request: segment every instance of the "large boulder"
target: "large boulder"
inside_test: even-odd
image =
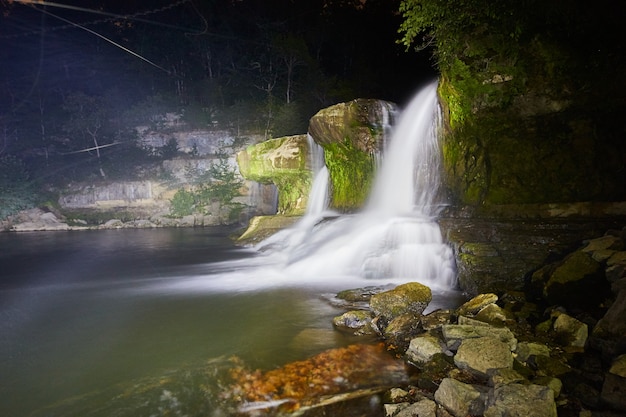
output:
[[[490,370],[503,369],[512,369],[514,360],[509,345],[493,337],[468,338],[462,342],[454,358],[455,365],[460,369],[466,370],[481,377],[487,377]]]
[[[467,384],[452,378],[444,378],[434,395],[436,402],[444,407],[452,416],[456,417],[475,416],[482,415],[484,411],[487,394],[487,389],[482,386]]]
[[[370,301],[370,307],[376,316],[380,317],[387,324],[395,318],[408,313],[418,316],[421,314],[432,300],[432,293],[429,287],[416,282],[412,282],[400,285],[391,290],[372,295]]]
[[[599,261],[594,260],[591,254],[582,250],[578,250],[569,255],[562,261],[545,267],[534,273],[532,277],[533,284],[535,288],[541,289],[542,295],[550,304],[574,308],[596,309],[610,294],[610,287],[604,275],[604,269]]]
[[[374,156],[382,150],[384,143],[385,131],[392,121],[392,116],[396,105],[385,101],[370,99],[357,99],[349,102],[337,104],[321,110],[310,119],[309,132],[313,139],[324,148],[325,159],[329,172],[332,187],[331,206],[336,209],[350,211],[361,207],[371,187],[375,168],[375,160]]]
[[[312,172],[309,161],[309,155],[310,151],[306,135],[297,135],[268,140],[248,147],[237,154],[237,160],[241,174],[244,178],[265,184],[272,183],[276,185],[278,192],[278,214],[303,214],[306,209],[309,194],[312,182]]]

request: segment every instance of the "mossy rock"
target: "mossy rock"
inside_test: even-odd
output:
[[[429,287],[416,282],[412,282],[400,285],[393,289],[373,295],[370,300],[370,306],[375,315],[383,318],[385,321],[390,322],[395,318],[408,313],[419,316],[425,309],[432,300],[432,293]]]
[[[590,308],[595,309],[610,296],[610,286],[604,275],[604,270],[601,264],[594,260],[591,255],[582,251],[576,251],[564,259],[551,273],[543,289],[543,295],[550,304],[561,305],[570,308]]]
[[[360,208],[363,204],[371,188],[375,169],[375,155],[382,150],[386,125],[390,123],[395,105],[386,101],[369,99],[358,99],[338,104],[321,110],[311,118],[309,126],[309,133],[314,139],[324,149],[325,161],[328,168],[331,186],[331,193],[330,204],[332,208],[348,212]]]
[[[265,184],[274,183],[278,191],[278,213],[282,214],[295,215],[303,214],[306,208],[312,183],[312,172],[309,163],[309,156],[310,152],[306,135],[296,135],[269,140],[248,147],[237,154],[237,160],[241,174],[246,179]]]

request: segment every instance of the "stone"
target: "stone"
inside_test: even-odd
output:
[[[506,323],[515,320],[513,315],[496,304],[489,304],[481,309],[475,316],[475,319],[492,325],[502,326]]]
[[[484,417],[557,417],[557,410],[553,391],[548,387],[537,385],[510,384],[495,388],[489,400],[489,404],[484,413]]]
[[[509,345],[493,337],[482,337],[478,338],[473,338],[464,340],[459,347],[454,359],[454,363],[459,369],[466,370],[481,377],[488,377],[488,370],[504,368],[512,369],[514,360]]]
[[[444,353],[441,341],[437,338],[426,333],[425,335],[417,337],[411,340],[408,348],[405,353],[409,361],[419,365],[431,361],[434,355]]]
[[[480,326],[447,324],[442,327],[443,336],[448,348],[452,350],[456,350],[462,341],[466,339],[483,337],[488,336],[495,338],[507,344],[511,351],[515,351],[517,346],[517,340],[512,332],[507,327],[498,328],[480,325]]]
[[[411,313],[415,315],[420,315],[432,300],[432,291],[426,286],[416,282],[409,282],[411,283],[402,284],[391,290],[372,295],[370,302],[370,306],[375,315],[380,317],[389,322],[394,318],[407,313]]]
[[[551,389],[554,393],[554,398],[558,398],[561,392],[563,385],[562,381],[558,378],[549,376],[541,376],[533,379],[533,384],[545,386]]]
[[[513,369],[507,368],[494,368],[487,372],[489,380],[488,379],[489,386],[496,387],[509,384],[516,383],[521,383],[527,380],[525,377]]]
[[[422,328],[426,331],[437,329],[444,325],[449,323],[452,315],[452,311],[447,309],[443,310],[439,309],[426,314],[421,316]]]
[[[569,346],[579,348],[584,348],[588,337],[588,325],[564,313],[560,313],[554,322],[553,328],[560,343],[564,346]]]
[[[354,210],[360,208],[364,202],[371,187],[376,165],[372,156],[383,150],[384,124],[396,106],[389,102],[371,99],[356,99],[349,102],[341,103],[322,109],[310,118],[308,131],[317,143],[323,147],[331,184],[331,207],[344,211]]]
[[[626,354],[623,354],[614,359],[614,360],[609,370],[609,373],[624,378],[626,378]]]
[[[542,356],[550,357],[550,348],[544,344],[533,342],[522,342],[519,343],[515,352],[517,356],[517,360],[521,362],[527,362],[531,357]]]
[[[617,410],[626,411],[626,355],[621,355],[614,360],[608,373],[606,374],[601,393],[601,401],[604,403]]]
[[[366,335],[375,334],[371,324],[372,320],[371,314],[369,311],[361,310],[352,310],[354,311],[349,311],[339,316],[333,317],[333,324],[337,329],[355,334],[356,335]]]
[[[404,389],[398,388],[392,388],[385,393],[384,401],[388,403],[398,404],[399,403],[406,402],[410,397],[410,393]]]
[[[598,238],[591,239],[586,242],[586,246],[581,251],[586,252],[592,253],[598,251],[613,250],[611,251],[624,250],[624,243],[620,237],[611,235],[606,235]]]
[[[486,306],[492,304],[496,303],[498,300],[498,295],[491,293],[487,293],[478,295],[465,303],[459,307],[456,311],[459,316],[474,315]]]
[[[407,402],[396,404],[384,404],[385,417],[413,417],[417,416],[422,417],[436,417],[437,404],[433,401],[428,399],[423,399],[412,404]]]
[[[434,395],[435,401],[442,406],[455,417],[464,417],[469,415],[478,416],[483,414],[485,407],[485,403],[487,396],[487,390],[483,387],[464,383],[451,378],[444,378]]]
[[[275,184],[278,191],[278,214],[284,214],[295,215],[304,214],[313,178],[308,156],[310,151],[306,134],[290,136],[267,140],[258,144],[249,146],[238,153],[236,157],[240,172],[245,179],[267,184],[271,183]]]
[[[420,320],[420,317],[412,313],[406,313],[392,319],[389,323],[383,330],[383,336],[386,340],[388,345],[400,351],[404,351],[408,347],[410,340],[422,331]]]
[[[566,257],[563,262],[556,267],[549,277],[543,289],[543,295],[550,304],[563,306],[567,308],[587,308],[592,309],[603,303],[610,293],[609,285],[604,276],[604,269],[601,264],[593,259],[590,254],[580,251],[576,251]]]
[[[458,325],[478,326],[487,327],[491,327],[489,323],[472,318],[464,316],[459,316],[457,320]]]
[[[344,290],[337,293],[336,298],[350,302],[365,302],[369,301],[372,295],[376,294],[389,289],[383,286],[368,286],[366,287]]]

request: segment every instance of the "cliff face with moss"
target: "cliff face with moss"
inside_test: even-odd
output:
[[[477,206],[510,203],[543,203],[589,201],[617,201],[626,199],[626,144],[621,116],[626,108],[626,82],[620,71],[626,63],[626,55],[620,29],[625,10],[622,4],[593,4],[577,0],[567,2],[476,0],[459,4],[437,0],[404,0],[401,5],[405,20],[402,29],[406,46],[412,46],[424,39],[431,45],[441,74],[440,96],[447,117],[444,151],[446,182],[452,202]]]
[[[375,166],[375,156],[381,151],[384,144],[385,130],[392,121],[395,105],[385,101],[369,99],[358,99],[345,103],[341,103],[321,110],[309,120],[309,133],[324,150],[325,159],[329,172],[331,187],[331,207],[343,211],[352,211],[362,206],[371,188]]]
[[[244,178],[263,184],[275,184],[278,190],[278,213],[293,215],[304,214],[312,181],[312,172],[309,163],[309,149],[306,135],[297,135],[269,140],[248,147],[237,154],[237,161],[240,171]]]

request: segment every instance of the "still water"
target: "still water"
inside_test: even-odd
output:
[[[240,278],[241,292],[233,284],[225,291],[216,291],[210,284],[205,291],[200,284],[221,279],[235,268],[239,273],[258,256],[250,250],[234,246],[223,228],[191,229],[118,230],[0,234],[0,416],[139,415],[164,415],[163,402],[182,401],[180,391],[204,386],[204,392],[188,393],[188,401],[204,401],[202,413],[213,406],[206,402],[216,389],[217,381],[209,376],[232,355],[242,358],[250,367],[268,369],[355,341],[332,330],[332,317],[342,312],[328,302],[324,292],[342,288],[307,288],[307,284],[250,290]],[[251,269],[247,277],[249,281],[264,280]],[[124,400],[125,395],[142,404]],[[141,406],[149,408],[138,414]]]

